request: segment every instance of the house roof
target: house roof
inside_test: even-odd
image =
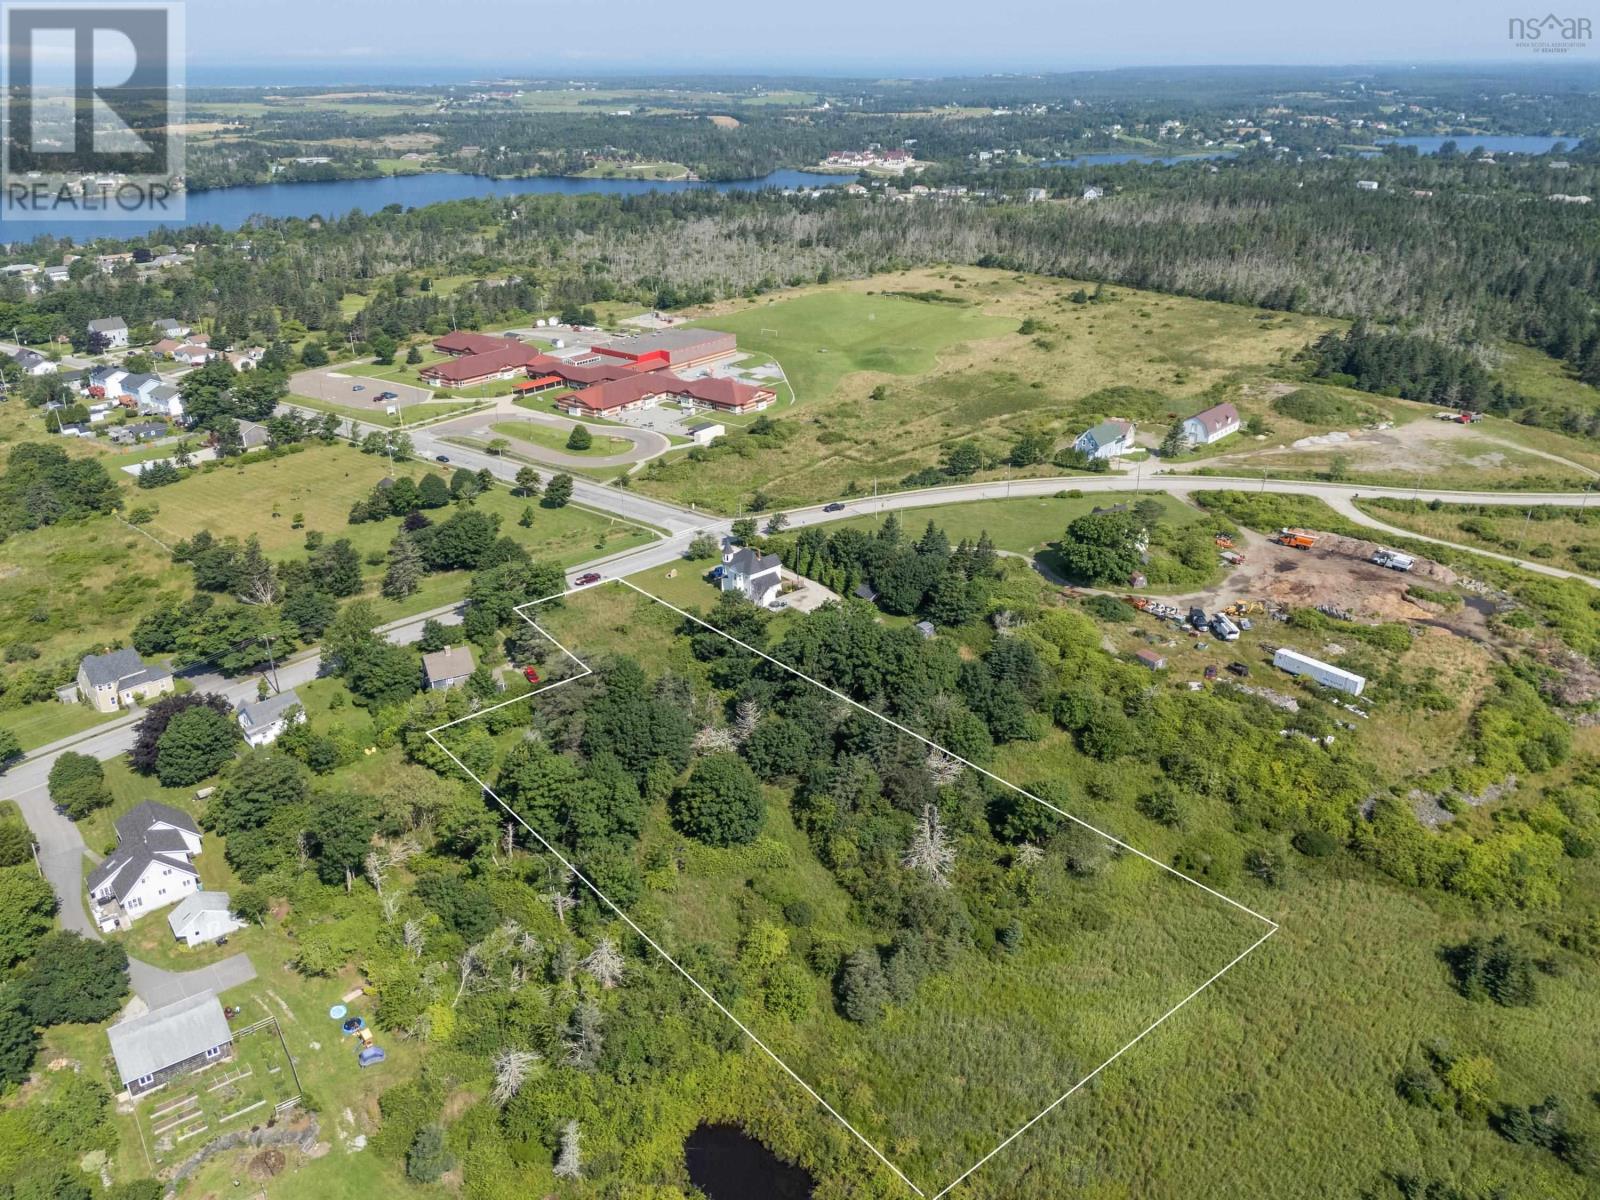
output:
[[[144,801],[117,819],[114,823],[120,837],[125,840],[131,836],[142,836],[155,825],[168,825],[198,836],[200,832],[194,819],[180,809],[157,801]]]
[[[199,831],[191,817],[174,807],[147,800],[114,821],[119,841],[119,846],[87,875],[88,890],[93,893],[109,882],[120,901],[154,862],[192,875],[199,874],[188,861],[188,844],[180,830],[199,837]]]
[[[121,1081],[128,1084],[232,1041],[232,1034],[221,1005],[212,991],[205,991],[107,1028],[107,1034]]]
[[[153,327],[165,331],[169,331],[181,328],[186,328],[183,322],[176,319],[168,318],[162,318],[152,322]]]
[[[1140,648],[1136,653],[1136,658],[1141,662],[1149,666],[1165,665],[1165,657],[1154,651]]]
[[[164,678],[170,673],[163,668],[146,664],[137,651],[131,648],[125,648],[103,655],[88,655],[82,660],[81,667],[91,687],[116,686],[120,689],[153,679]]]
[[[225,916],[231,916],[231,898],[228,892],[202,890],[190,894],[173,907],[167,918],[174,935],[180,937],[195,926],[205,914],[221,912]]]
[[[470,648],[463,646],[455,646],[422,655],[425,674],[430,681],[458,678],[471,674],[475,667],[475,662]]]
[[[151,390],[149,399],[154,400],[167,401],[181,395],[180,389],[174,385],[162,384]]]
[[[126,392],[132,393],[144,387],[154,384],[160,384],[159,377],[148,374],[138,374],[130,373],[122,380],[121,385]]]
[[[1214,436],[1221,431],[1240,424],[1240,416],[1235,406],[1229,402],[1223,402],[1193,415],[1185,420],[1199,422],[1209,436]]]
[[[729,566],[749,577],[781,569],[781,558],[775,554],[762,555],[751,549],[742,547],[729,558]]]
[[[509,347],[520,347],[524,344],[512,338],[458,330],[446,334],[436,339],[433,343],[435,349],[444,353],[473,355],[505,349]]]
[[[449,382],[462,382],[526,367],[540,355],[534,348],[503,339],[493,339],[501,344],[497,347],[483,352],[468,353],[452,361],[439,363],[424,369],[422,374],[428,378]]]
[[[303,704],[293,688],[252,703],[241,703],[235,712],[242,727],[247,734],[255,730],[267,727],[279,720],[288,709],[298,706],[303,708]]]
[[[124,319],[119,316],[92,320],[87,323],[87,329],[91,332],[103,332],[126,331],[128,327]]]
[[[1093,438],[1097,445],[1103,446],[1120,439],[1126,436],[1132,428],[1132,423],[1121,419],[1111,419],[1097,424],[1087,431],[1084,436]]]

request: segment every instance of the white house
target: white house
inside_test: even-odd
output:
[[[1110,419],[1096,425],[1079,436],[1074,445],[1076,449],[1096,459],[1109,459],[1131,452],[1134,448],[1134,437],[1136,428],[1133,422],[1120,419]]]
[[[165,416],[179,421],[185,415],[180,390],[175,386],[168,384],[158,384],[145,395],[141,395],[138,406],[140,414]]]
[[[778,555],[762,555],[751,549],[729,545],[724,552],[720,585],[722,591],[739,591],[758,606],[767,607],[779,596],[782,565]]]
[[[101,932],[131,928],[132,922],[144,913],[174,903],[199,891],[199,875],[191,860],[201,851],[201,835],[190,816],[168,805],[145,801],[115,821],[119,846],[89,873],[87,881],[92,916]]]
[[[91,337],[98,334],[105,339],[104,349],[114,349],[125,348],[128,344],[128,327],[123,317],[111,317],[88,321],[86,328]]]
[[[156,389],[165,386],[157,375],[137,373],[139,374],[126,374],[120,381],[120,390],[114,393],[108,390],[107,395],[127,395],[142,403],[150,399]]]
[[[146,664],[135,649],[126,648],[102,655],[88,655],[81,661],[77,679],[77,687],[84,698],[99,712],[108,713],[134,705],[147,698],[173,692],[174,684],[172,674],[165,666]]]
[[[1190,446],[1209,445],[1235,433],[1241,428],[1241,421],[1237,410],[1233,404],[1225,402],[1202,411],[1184,420],[1182,424],[1183,437]]]
[[[252,703],[241,703],[236,710],[236,716],[246,740],[253,747],[268,745],[275,741],[289,724],[305,722],[306,717],[302,703],[295,690],[291,689]]]
[[[176,940],[192,947],[217,939],[244,927],[244,923],[235,916],[231,909],[231,898],[228,893],[216,891],[197,891],[188,895],[173,908],[167,919]]]
[[[169,318],[152,321],[152,326],[161,338],[181,339],[188,337],[192,331],[192,327],[178,320]]]
[[[15,360],[28,376],[40,376],[57,373],[59,365],[35,350],[23,348],[15,356]]]

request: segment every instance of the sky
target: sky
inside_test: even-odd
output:
[[[233,67],[239,83],[262,83],[275,72],[312,79],[374,79],[399,69],[444,80],[474,71],[546,77],[715,71],[759,74],[785,71],[867,75],[952,74],[1154,65],[1425,63],[1450,62],[1600,63],[1600,40],[1559,56],[1521,48],[1509,37],[1508,18],[1535,7],[1527,0],[1342,0],[1334,4],[1289,0],[987,0],[806,0],[801,4],[757,0],[454,0],[186,0],[191,82],[221,84]],[[1537,0],[1560,17],[1585,17],[1600,30],[1600,0]]]

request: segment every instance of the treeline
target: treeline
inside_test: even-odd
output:
[[[7,457],[5,470],[0,475],[0,541],[15,533],[118,510],[122,505],[121,493],[101,463],[94,459],[71,459],[61,447],[43,443],[25,442],[14,447]]]

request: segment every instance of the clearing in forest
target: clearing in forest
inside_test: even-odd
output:
[[[812,705],[848,739],[893,742],[905,761],[930,774],[936,799],[917,814],[909,845],[895,849],[896,878],[851,878],[850,847],[818,845],[815,801],[801,801],[802,784],[763,786],[767,817],[759,835],[744,844],[717,848],[684,836],[660,810],[648,816],[637,853],[651,867],[640,899],[617,905],[580,870],[555,829],[537,829],[454,755],[451,731],[487,710],[430,731],[429,736],[655,953],[734,1024],[794,1087],[787,1121],[755,1126],[760,1136],[791,1161],[817,1153],[814,1119],[823,1110],[838,1123],[825,1137],[859,1145],[862,1166],[881,1178],[871,1194],[909,1193],[931,1200],[959,1188],[962,1196],[1024,1198],[1050,1195],[1039,1162],[1071,1163],[1076,1152],[1050,1114],[1135,1046],[1175,1064],[1183,1057],[1177,1031],[1155,1032],[1277,931],[1276,923],[871,709],[622,579],[527,604],[517,611],[554,646],[534,697],[589,677],[615,655],[627,654],[655,678],[670,673],[693,686],[697,715],[734,699],[709,687],[691,639],[722,638],[779,692]],[[891,1003],[879,998],[867,1020],[848,977],[863,955],[884,957]],[[872,898],[897,891],[918,893],[924,912],[915,929],[882,925]],[[737,953],[744,981],[691,970],[709,943]],[[995,812],[1042,834],[995,841],[986,832]],[[750,896],[785,897],[781,919],[749,920]],[[751,960],[767,962],[767,983],[752,982]],[[898,966],[916,975],[896,981]]]

